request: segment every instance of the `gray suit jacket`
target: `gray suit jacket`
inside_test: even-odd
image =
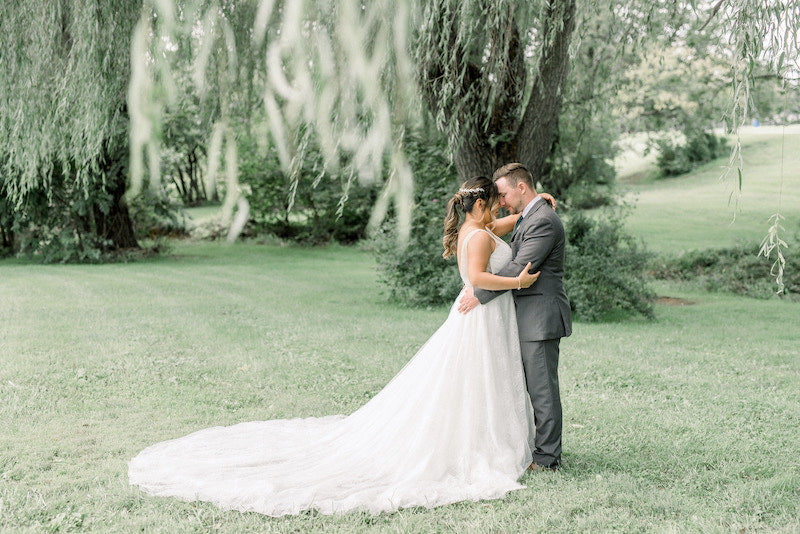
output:
[[[532,262],[530,272],[542,271],[540,276],[534,284],[528,288],[512,291],[515,302],[520,341],[541,341],[569,336],[572,331],[572,319],[569,301],[564,289],[563,280],[565,249],[565,232],[560,219],[547,202],[538,201],[520,224],[510,243],[513,255],[512,260],[494,275],[517,277],[527,263]],[[503,292],[486,290],[475,288],[475,295],[481,303],[485,304]]]

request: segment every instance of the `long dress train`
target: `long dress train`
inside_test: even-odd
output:
[[[523,486],[518,481],[531,461],[529,438],[533,431],[532,410],[524,383],[513,300],[510,291],[465,315],[458,313],[456,300],[445,322],[402,369],[375,397],[349,416],[336,415],[317,418],[247,422],[227,427],[209,428],[146,448],[129,462],[129,482],[149,494],[210,502],[222,508],[279,516],[314,509],[326,515],[360,509],[375,513],[413,506],[432,507],[465,500],[495,499]],[[489,232],[498,243],[488,264],[494,272],[508,262],[512,254],[507,244]],[[474,231],[464,241],[459,269],[467,285],[465,251]]]

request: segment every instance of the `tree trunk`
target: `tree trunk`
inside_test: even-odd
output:
[[[103,238],[111,241],[111,248],[117,249],[139,248],[128,207],[124,199],[124,195],[126,191],[126,184],[124,178],[116,180],[115,186],[109,185],[109,192],[113,197],[107,214],[102,213],[96,206],[95,211],[95,220],[97,224],[97,233]]]
[[[551,0],[543,25],[544,47],[538,75],[534,82],[530,98],[525,110],[517,137],[517,160],[528,168],[536,181],[548,175],[550,163],[548,159],[554,147],[554,135],[557,130],[563,92],[569,61],[569,42],[575,23],[575,0]]]
[[[4,249],[8,250],[12,250],[14,245],[15,237],[13,230],[7,230],[0,224],[0,250]]]
[[[548,157],[552,152],[561,106],[563,88],[569,63],[568,46],[575,24],[575,0],[549,0],[538,33],[541,44],[541,58],[528,103],[524,103],[524,90],[526,86],[525,39],[521,39],[521,32],[528,32],[529,28],[520,29],[511,9],[508,13],[507,24],[488,29],[487,44],[479,57],[471,56],[467,47],[456,38],[460,22],[456,14],[452,20],[446,20],[442,13],[433,13],[434,20],[427,22],[432,32],[440,33],[431,39],[447,51],[420,63],[421,89],[434,116],[443,115],[449,121],[459,122],[458,140],[450,139],[459,179],[465,180],[478,175],[491,176],[499,166],[515,161],[525,164],[537,179],[547,174]],[[456,102],[443,101],[437,88],[450,81],[460,83]],[[502,65],[490,74],[484,66],[488,58],[491,65]]]
[[[478,126],[473,128],[462,128],[466,136],[455,153],[454,162],[461,181],[477,176],[491,176],[498,167],[516,159],[517,142],[515,134],[519,126],[519,109],[521,96],[525,85],[526,73],[524,53],[516,21],[512,16],[506,28],[493,28],[489,54],[497,56],[505,54],[505,67],[493,83],[497,87],[495,99],[491,106],[486,106],[486,114],[478,119]],[[481,70],[477,65],[470,65],[468,70],[474,74],[467,78],[464,93],[469,94],[469,84],[474,83]],[[481,109],[485,103],[477,101],[472,104],[476,110]]]
[[[459,178],[462,183],[470,178],[478,176],[491,176],[493,166],[495,165],[493,154],[488,144],[479,139],[477,135],[470,135],[468,139],[464,140],[455,155],[454,162]]]
[[[171,175],[172,180],[175,185],[178,192],[182,199],[188,204],[187,189],[183,171],[179,162],[173,166],[176,172]]]
[[[109,141],[108,146],[113,144],[114,148],[106,147],[101,166],[106,178],[104,188],[112,197],[107,213],[104,213],[96,204],[94,208],[94,217],[97,235],[111,242],[110,248],[117,250],[131,248],[139,248],[129,210],[124,197],[127,187],[127,168],[128,146],[124,139],[116,139],[116,143]]]
[[[516,159],[515,142],[500,143],[493,148],[485,139],[480,139],[478,135],[472,134],[468,139],[464,140],[456,152],[454,160],[459,179],[462,182],[470,178],[478,176],[485,176],[490,178],[497,168]]]

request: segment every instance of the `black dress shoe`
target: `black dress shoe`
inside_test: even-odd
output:
[[[540,465],[532,462],[528,468],[529,471],[537,472],[546,471],[554,471],[558,470],[558,466],[552,467],[548,467]]]

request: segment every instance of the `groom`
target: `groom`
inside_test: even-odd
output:
[[[494,275],[516,277],[527,263],[531,262],[530,272],[541,271],[541,275],[530,288],[513,291],[526,384],[533,407],[536,430],[535,441],[531,448],[533,453],[532,470],[555,470],[561,464],[562,412],[557,371],[560,338],[571,335],[572,325],[570,305],[563,286],[563,274],[565,251],[565,233],[562,223],[549,204],[536,194],[530,172],[521,163],[508,163],[492,175],[500,194],[500,205],[507,208],[512,214],[522,213],[510,242],[513,254],[512,260]],[[503,292],[475,288],[474,294],[468,290],[460,302],[459,311],[466,314],[479,304],[486,304]]]

